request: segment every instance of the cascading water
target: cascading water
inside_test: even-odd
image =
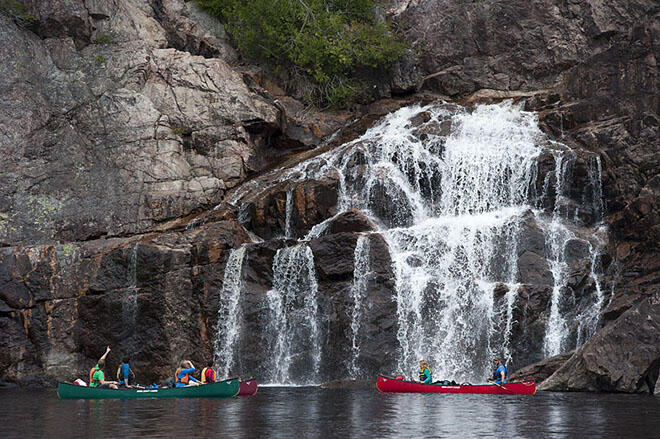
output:
[[[362,137],[301,164],[279,177],[291,181],[330,174],[339,176],[339,213],[352,208],[362,210],[377,224],[388,245],[395,275],[400,369],[414,375],[416,362],[423,357],[432,363],[437,376],[465,380],[481,380],[488,371],[494,354],[502,354],[510,360],[514,356],[511,343],[517,299],[524,278],[519,267],[520,242],[531,226],[539,228],[546,252],[538,258],[545,258],[552,280],[552,291],[543,346],[538,346],[547,356],[568,349],[570,335],[564,310],[567,270],[566,243],[577,238],[572,228],[579,215],[567,211],[567,187],[571,177],[569,164],[576,154],[566,146],[549,141],[538,127],[535,115],[509,103],[478,107],[471,112],[456,106],[440,105],[406,107],[385,117],[383,122],[367,131]],[[320,320],[316,302],[317,287],[311,250],[304,243],[278,251],[273,263],[274,283],[268,297],[272,383],[307,383],[317,381],[320,360],[319,337]],[[351,349],[347,369],[351,378],[360,375],[360,335],[365,274],[369,269],[369,240],[360,235],[355,251],[355,264],[348,340]],[[579,327],[576,343],[582,343],[594,332],[603,303],[599,280],[598,256],[602,242],[593,228],[583,227],[580,236],[587,241],[596,297],[582,312],[586,322]],[[589,190],[582,203],[592,205],[595,217],[603,218],[600,162],[596,157],[589,166]],[[554,160],[554,171],[543,176],[542,194],[537,194],[538,160],[545,152]],[[329,219],[313,227],[305,239],[317,237],[325,232]],[[554,206],[545,209],[543,205],[554,191]],[[289,207],[291,195],[287,194],[287,230],[290,223]]]
[[[219,377],[228,377],[236,364],[236,346],[241,330],[240,300],[242,288],[242,269],[247,247],[243,246],[238,249],[231,251],[225,269],[222,289],[220,294],[217,326],[214,341],[215,362]]]
[[[559,306],[565,282],[564,245],[571,236],[560,211],[545,213],[535,209],[534,192],[538,172],[537,159],[544,150],[551,148],[555,159],[556,205],[560,206],[565,191],[566,167],[562,165],[564,156],[573,154],[567,147],[550,143],[539,129],[534,115],[509,104],[476,107],[474,112],[437,106],[404,108],[386,117],[384,122],[344,149],[326,154],[324,170],[333,169],[341,175],[340,210],[360,208],[379,221],[389,246],[395,270],[399,327],[398,337],[401,349],[400,367],[406,371],[421,358],[429,359],[443,376],[477,380],[489,369],[492,356],[499,352],[511,359],[510,341],[514,307],[519,286],[517,247],[525,215],[529,211],[543,224],[549,263],[554,280],[552,306],[546,336],[546,353],[560,349],[568,336]],[[451,124],[450,135],[438,135],[423,128]],[[493,291],[496,284],[504,284],[506,291],[503,303],[496,303]],[[421,128],[411,121],[421,117],[426,119]],[[599,188],[600,175],[595,172],[593,178]],[[598,190],[593,190],[594,197],[600,197]]]
[[[133,348],[132,343],[134,339],[136,327],[138,310],[137,297],[138,290],[137,285],[137,266],[138,244],[134,244],[131,251],[128,267],[128,274],[130,285],[125,291],[122,298],[121,307],[121,316],[123,332],[121,339],[122,347],[125,352],[131,352]]]
[[[359,345],[359,333],[361,322],[362,308],[368,280],[368,276],[370,269],[370,253],[369,236],[361,235],[358,239],[355,250],[354,263],[354,273],[353,284],[351,288],[351,294],[353,301],[350,326],[351,330],[351,357],[348,366],[349,376],[353,379],[357,379],[361,377],[360,372],[359,356],[360,352]]]
[[[285,216],[285,238],[292,238],[292,224],[293,202],[293,190],[289,189],[286,193]]]
[[[278,250],[273,261],[273,289],[267,292],[269,311],[269,323],[265,333],[270,337],[267,350],[271,357],[270,376],[265,378],[266,382],[281,384],[316,384],[318,379],[321,357],[318,317],[317,293],[318,289],[312,251],[306,244],[300,244],[296,246]]]

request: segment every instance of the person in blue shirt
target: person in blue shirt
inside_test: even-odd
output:
[[[427,362],[425,360],[421,360],[419,363],[420,368],[419,379],[422,384],[432,384],[432,380],[431,371],[429,367]]]
[[[507,369],[502,362],[501,356],[494,359],[495,367],[493,372],[492,377],[488,378],[487,382],[493,382],[499,385],[502,385],[506,383]]]
[[[121,386],[128,388],[132,388],[131,382],[134,380],[134,374],[130,367],[129,362],[129,357],[124,357],[118,369],[117,374],[117,379]]]

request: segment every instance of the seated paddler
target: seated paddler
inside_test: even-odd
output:
[[[492,376],[487,379],[488,382],[494,382],[495,384],[502,385],[506,383],[507,372],[507,368],[503,363],[501,357],[497,356],[494,360],[494,364],[495,364]]]
[[[128,356],[124,356],[122,362],[119,366],[117,370],[117,379],[121,387],[132,388],[132,384],[134,384],[135,379],[135,375],[130,366],[129,363],[130,360]]]
[[[191,361],[187,360],[182,360],[180,365],[175,374],[176,387],[196,386],[199,385],[199,381],[190,375],[195,371],[195,369]]]
[[[202,384],[216,383],[216,373],[214,369],[213,370],[214,362],[212,359],[208,361],[207,366],[202,371],[201,380]]]
[[[431,371],[428,364],[425,360],[421,360],[419,363],[420,370],[419,375],[419,381],[423,384],[431,384],[433,383],[432,378]]]

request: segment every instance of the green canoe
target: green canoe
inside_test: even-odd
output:
[[[210,384],[179,388],[170,388],[148,389],[141,390],[133,389],[103,389],[79,386],[73,384],[60,382],[57,389],[57,394],[60,399],[127,399],[150,398],[223,398],[236,396],[239,392],[239,378],[230,379]]]

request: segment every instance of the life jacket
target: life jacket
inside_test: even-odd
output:
[[[431,375],[431,371],[429,367],[427,365],[427,367],[420,369],[419,376],[419,378],[420,382],[424,382],[426,380],[426,376],[424,373],[424,371],[428,369],[430,377]]]
[[[208,382],[215,382],[216,380],[216,373],[213,368],[205,367],[202,371],[201,380],[202,384],[206,384]],[[206,373],[208,369],[209,370],[212,372],[212,377],[211,375],[212,381],[207,381]]]
[[[98,364],[96,365],[90,369],[89,378],[90,387],[93,381],[93,376],[96,371],[101,370],[101,368],[97,367],[98,365]]]
[[[123,383],[124,379],[121,375],[121,373],[122,365],[125,363],[121,363],[123,364],[120,364],[117,370],[117,380]],[[130,369],[130,365],[129,368],[129,375],[128,377],[124,377],[127,379],[130,379],[131,374],[132,375],[134,376],[134,374],[132,370]]]
[[[179,382],[183,383],[187,385],[190,379],[189,374],[186,374],[181,378],[178,377],[180,371],[178,369],[177,372],[175,374],[175,383],[179,383]]]

